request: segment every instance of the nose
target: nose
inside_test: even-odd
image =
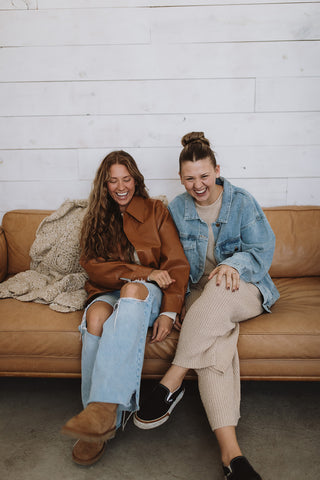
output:
[[[199,177],[199,179],[195,179],[194,183],[194,187],[195,189],[200,188],[201,188],[203,184],[202,185],[202,181]]]
[[[121,180],[120,179],[118,186],[118,190],[122,191],[125,190],[125,183]]]

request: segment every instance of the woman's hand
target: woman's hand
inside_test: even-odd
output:
[[[148,280],[152,281],[157,283],[157,284],[161,289],[165,289],[169,287],[171,284],[175,282],[175,280],[171,278],[167,270],[154,270],[148,275]]]
[[[224,276],[225,276],[226,280],[226,289],[228,289],[232,288],[233,292],[237,290],[239,290],[240,282],[240,276],[238,271],[234,268],[230,266],[222,264],[215,268],[209,275],[208,279],[211,280],[216,274],[216,284],[218,287],[221,283]]]
[[[162,314],[156,320],[153,325],[153,334],[150,343],[154,343],[163,341],[170,333],[172,329],[173,323],[172,319],[171,318],[167,316]]]

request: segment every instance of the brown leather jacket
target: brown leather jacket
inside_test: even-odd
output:
[[[125,234],[137,252],[141,265],[128,263],[119,259],[115,261],[106,261],[102,258],[90,259],[81,258],[81,264],[88,274],[89,278],[86,284],[86,289],[88,293],[88,302],[96,294],[120,289],[128,280],[146,280],[153,269],[167,270],[172,278],[177,280],[163,291],[162,303],[160,313],[170,311],[179,313],[182,307],[188,282],[190,268],[179,239],[175,225],[168,210],[160,200],[146,199],[138,196],[134,196],[123,215],[123,225]]]

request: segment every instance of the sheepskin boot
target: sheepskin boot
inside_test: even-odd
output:
[[[72,458],[74,462],[80,465],[88,466],[94,464],[100,459],[103,454],[105,450],[106,445],[104,441],[96,442],[98,443],[87,442],[81,439],[79,439],[75,444],[72,451]]]
[[[79,414],[70,419],[62,428],[61,433],[76,438],[95,443],[108,440],[114,437],[116,432],[117,404],[112,403],[92,402]]]

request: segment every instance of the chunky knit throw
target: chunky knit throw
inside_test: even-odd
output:
[[[81,225],[88,204],[87,200],[66,200],[56,211],[42,221],[37,230],[35,240],[31,247],[30,252],[31,261],[29,270],[19,273],[0,284],[0,298],[13,298],[23,301],[33,301],[39,303],[48,304],[51,309],[61,312],[69,312],[83,309],[87,295],[83,287],[87,278],[86,273],[79,263],[80,251],[79,240]]]

